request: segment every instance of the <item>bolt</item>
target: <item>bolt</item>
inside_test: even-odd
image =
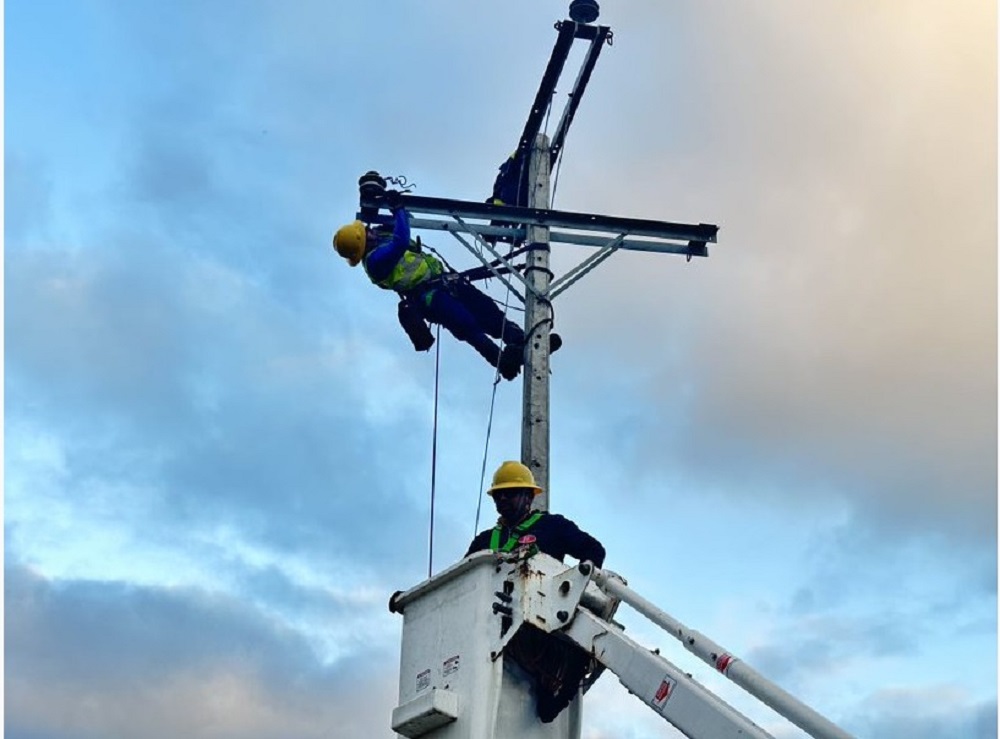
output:
[[[556,615],[557,615],[557,619],[561,622],[565,623],[569,618],[568,612],[564,611],[558,611]]]
[[[588,562],[581,562],[578,567],[579,571],[584,575],[589,575],[591,571],[591,564]]]
[[[564,596],[568,594],[571,589],[571,584],[569,581],[565,581],[559,586],[560,593]]]

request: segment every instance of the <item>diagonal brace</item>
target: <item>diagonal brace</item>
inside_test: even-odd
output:
[[[595,268],[619,249],[625,238],[626,234],[622,233],[608,243],[597,252],[551,283],[548,291],[550,300],[554,298]]]

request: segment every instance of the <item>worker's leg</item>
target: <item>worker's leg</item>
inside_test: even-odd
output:
[[[443,326],[458,339],[471,345],[494,367],[498,365],[500,358],[500,347],[484,333],[483,328],[466,306],[445,289],[434,289],[430,303],[424,307],[424,313],[428,320]]]
[[[523,345],[525,341],[525,336],[521,327],[511,321],[506,319],[503,313],[493,300],[470,283],[463,281],[458,281],[453,287],[453,293],[475,318],[484,331],[491,336],[498,339],[502,339],[505,344]]]

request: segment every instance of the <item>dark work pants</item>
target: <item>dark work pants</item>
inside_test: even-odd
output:
[[[420,304],[428,321],[440,324],[458,339],[470,344],[493,366],[499,365],[500,347],[488,337],[502,339],[505,344],[523,344],[525,338],[523,330],[511,321],[505,319],[504,314],[491,298],[466,281],[458,279],[444,287],[438,287],[434,291],[429,305],[424,305],[424,300],[420,297]]]

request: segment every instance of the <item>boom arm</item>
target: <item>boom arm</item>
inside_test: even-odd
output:
[[[585,609],[578,609],[570,625],[563,633],[593,655],[600,662],[617,675],[626,688],[684,734],[695,739],[772,739],[769,734],[689,677],[683,671],[661,656],[651,652],[627,637],[619,630]]]
[[[705,636],[684,626],[629,588],[620,577],[586,563],[568,570],[546,555],[537,555],[522,564],[534,577],[525,577],[525,594],[522,600],[523,620],[546,632],[560,632],[583,648],[619,677],[626,688],[686,735],[694,739],[723,739],[741,737],[765,739],[770,735],[698,683],[669,661],[629,639],[609,618],[618,601],[627,603],[680,641],[686,648],[816,739],[854,739],[848,733],[768,680]]]

